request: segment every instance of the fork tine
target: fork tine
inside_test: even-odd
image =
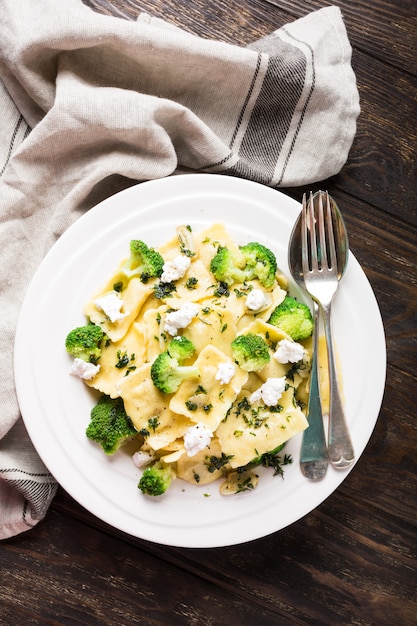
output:
[[[326,215],[328,238],[328,244],[330,256],[330,268],[337,270],[337,259],[335,245],[335,241],[333,227],[333,222],[331,208],[330,198],[328,192],[326,192]]]
[[[302,203],[301,228],[301,242],[302,264],[303,274],[306,276],[309,271],[309,263],[308,244],[307,229],[308,231],[307,218],[307,208],[306,193],[303,194]]]
[[[320,191],[318,195],[318,219],[317,217],[319,235],[320,257],[320,266],[322,270],[328,270],[327,249],[326,239],[325,222],[323,206],[323,192]]]
[[[310,194],[308,208],[309,223],[308,226],[310,234],[310,248],[311,268],[312,272],[317,272],[319,268],[318,261],[317,248],[316,227],[316,223],[314,205],[313,194],[311,191]]]

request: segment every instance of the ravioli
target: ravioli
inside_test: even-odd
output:
[[[138,446],[172,466],[178,478],[193,484],[208,484],[249,463],[255,458],[276,448],[304,430],[308,424],[300,404],[307,399],[311,342],[304,341],[305,356],[302,364],[281,364],[274,357],[274,352],[281,339],[291,340],[286,334],[268,322],[273,309],[286,297],[286,279],[278,269],[273,286],[266,288],[256,279],[230,285],[219,284],[210,270],[211,261],[220,246],[229,248],[237,258],[241,256],[239,245],[221,222],[194,233],[187,227],[179,227],[175,236],[157,249],[165,261],[171,261],[183,253],[189,258],[189,265],[184,274],[167,285],[156,278],[143,282],[137,277],[127,280],[118,267],[105,284],[86,304],[85,313],[89,321],[101,326],[109,338],[109,344],[102,351],[99,372],[87,385],[113,398],[122,397],[127,414],[138,432]],[[175,392],[168,394],[158,390],[151,378],[152,364],[159,354],[167,350],[172,339],[164,324],[167,314],[179,310],[186,303],[198,303],[198,312],[185,327],[178,327],[178,333],[192,342],[196,352],[183,364],[197,366],[200,376],[183,380]],[[234,361],[232,343],[238,334],[258,334],[265,340],[271,355],[269,363],[256,373],[243,371]],[[285,389],[276,406],[266,406],[261,398],[250,403],[251,396],[269,379],[285,379]],[[121,310],[122,318],[114,322],[94,304],[97,298],[117,288],[123,304]],[[210,443],[191,455],[186,449],[185,438],[190,429],[198,424],[210,434]],[[248,308],[247,297],[254,290],[262,291],[264,298],[263,304],[256,311]],[[218,374],[223,366],[228,366],[233,373],[227,380]]]

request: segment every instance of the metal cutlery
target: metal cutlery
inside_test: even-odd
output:
[[[328,193],[319,192],[313,196],[310,192],[309,203],[303,197],[303,207],[301,219],[301,244],[303,277],[306,290],[319,306],[323,314],[329,370],[329,416],[328,449],[329,460],[333,467],[341,469],[350,467],[355,459],[354,451],[345,416],[338,385],[331,327],[331,304],[347,265],[348,251],[348,237],[342,216],[335,202]]]
[[[300,454],[300,468],[305,477],[311,480],[320,480],[326,473],[329,462],[323,420],[322,408],[319,390],[318,361],[319,313],[319,306],[313,299],[313,316],[314,320],[313,343],[313,351],[311,365],[309,399],[306,413],[309,425],[303,432]],[[301,245],[302,238],[301,225],[302,217],[300,213],[291,233],[288,255],[288,262],[290,271],[295,281],[301,288],[305,289],[302,264]],[[303,205],[306,201],[304,196]]]

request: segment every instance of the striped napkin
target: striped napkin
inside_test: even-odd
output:
[[[356,131],[359,101],[355,78],[351,65],[351,49],[339,8],[327,7],[285,26],[246,48],[196,37],[158,19],[142,14],[136,22],[97,14],[77,0],[18,0],[3,0],[0,18],[0,246],[2,315],[0,321],[0,538],[8,538],[34,526],[45,514],[56,490],[56,482],[41,461],[27,436],[16,399],[12,367],[15,323],[25,291],[39,263],[58,237],[84,212],[104,198],[138,181],[165,177],[184,169],[243,177],[273,187],[299,186],[322,180],[339,172],[345,163]]]

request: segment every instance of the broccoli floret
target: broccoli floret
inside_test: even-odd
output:
[[[223,246],[220,246],[215,255],[211,260],[210,266],[210,270],[218,281],[230,285],[236,282],[244,282],[246,278],[246,275],[242,267],[238,267],[238,262],[231,250]]]
[[[191,365],[185,366],[180,364],[178,359],[171,357],[168,351],[164,351],[158,355],[152,364],[151,369],[151,378],[154,385],[162,392],[168,394],[175,393],[180,385],[185,379],[193,377],[199,377],[200,373],[198,367]]]
[[[151,496],[159,496],[165,493],[169,487],[174,476],[174,473],[169,465],[165,465],[160,461],[158,461],[145,469],[138,484],[138,488],[145,494]]]
[[[251,242],[246,245],[239,247],[246,261],[245,272],[250,274],[250,278],[257,278],[264,287],[268,288],[274,284],[275,277],[277,270],[277,262],[275,256],[271,250],[259,243],[255,242]]]
[[[231,344],[233,355],[235,360],[242,369],[249,372],[252,371],[257,371],[263,368],[270,360],[270,354],[268,346],[261,336],[248,333],[236,337]]]
[[[275,276],[277,269],[277,263],[276,258],[272,251],[261,244],[256,242],[252,242],[240,247],[241,258],[238,258],[228,247],[220,246],[211,261],[210,266],[210,270],[218,281],[230,285],[236,282],[244,282],[248,280],[258,279],[262,285],[268,288],[274,284]]]
[[[268,321],[271,324],[278,327],[291,337],[295,341],[303,340],[311,336],[313,329],[313,320],[311,312],[307,305],[299,302],[294,298],[290,296],[286,296],[282,302],[273,311]]]
[[[181,362],[193,356],[195,352],[195,347],[191,340],[190,340],[184,336],[177,336],[171,340],[167,347],[167,352],[172,358],[176,359]]]
[[[86,430],[86,434],[89,439],[100,444],[106,454],[110,455],[115,453],[125,442],[138,434],[130,419],[125,412],[123,400],[119,397],[114,399],[104,394],[95,406],[91,411],[91,420]]]
[[[101,351],[108,341],[108,337],[100,327],[91,323],[82,327],[78,327],[69,332],[65,341],[65,346],[68,353],[75,358],[79,358],[87,362],[93,363],[95,364],[101,356]]]
[[[163,271],[164,260],[160,253],[154,249],[147,246],[143,241],[137,240],[130,240],[130,255],[123,265],[121,271],[129,280],[133,277],[139,277],[142,282],[146,283],[151,277],[160,277]]]

